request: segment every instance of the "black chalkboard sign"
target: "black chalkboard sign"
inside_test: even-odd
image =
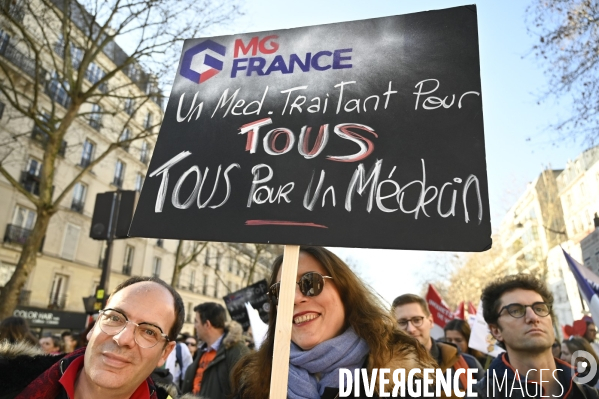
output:
[[[240,323],[246,332],[250,326],[250,322],[245,303],[250,303],[254,309],[258,310],[260,317],[264,323],[268,323],[269,317],[270,302],[268,300],[267,294],[268,288],[266,280],[261,280],[261,281],[223,297],[228,311],[232,319]]]
[[[374,19],[292,29],[186,40],[164,119],[129,235],[133,236],[216,241],[428,250],[483,251],[491,247],[491,231],[486,171],[476,6],[461,7]]]

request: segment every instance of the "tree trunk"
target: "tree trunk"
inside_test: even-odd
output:
[[[51,212],[38,210],[36,222],[22,249],[16,268],[11,278],[2,290],[0,297],[0,320],[12,315],[18,303],[19,295],[36,263],[37,254],[47,230],[51,216]]]
[[[178,289],[178,285],[180,276],[181,269],[180,267],[182,248],[184,240],[179,240],[179,241],[176,252],[174,268],[172,277],[171,282],[171,286]]]

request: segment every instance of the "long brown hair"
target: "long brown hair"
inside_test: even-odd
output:
[[[26,320],[20,317],[12,316],[3,320],[0,324],[0,341],[6,340],[11,343],[26,342],[34,346],[38,345],[38,341],[33,335],[30,330]]]
[[[300,250],[316,259],[333,279],[345,309],[345,321],[347,326],[352,326],[357,334],[366,341],[370,349],[369,362],[369,367],[380,368],[390,364],[397,354],[395,349],[401,345],[409,345],[413,350],[415,357],[426,362],[433,362],[427,351],[416,340],[400,330],[391,316],[382,304],[378,296],[365,286],[346,264],[333,253],[322,247],[302,246]],[[234,368],[231,376],[234,395],[239,398],[259,399],[268,397],[269,393],[273,354],[275,326],[277,313],[277,306],[271,306],[269,315],[268,332],[260,349],[256,352],[246,356],[239,361]],[[269,286],[275,283],[283,260],[281,255],[274,261]]]

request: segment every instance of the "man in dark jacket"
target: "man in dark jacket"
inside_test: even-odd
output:
[[[182,326],[184,318],[184,305],[180,296],[171,286],[156,278],[144,277],[132,277],[115,288],[88,337],[88,347],[79,349],[70,354],[56,356],[31,353],[31,349],[15,346],[3,346],[0,350],[0,390],[2,398],[33,399],[71,399],[76,398],[103,399],[118,398],[157,399],[168,398],[167,393],[157,387],[149,376],[155,368],[163,364],[174,346],[174,342]]]
[[[195,326],[199,339],[205,343],[199,348],[195,360],[187,369],[183,383],[182,391],[186,393],[190,392],[203,398],[212,399],[225,399],[231,396],[230,374],[233,367],[242,356],[249,352],[242,335],[243,331],[239,323],[232,321],[226,324],[226,311],[221,305],[211,302],[207,302],[194,307],[195,315]]]
[[[569,364],[553,357],[551,349],[555,338],[552,322],[552,312],[553,296],[543,282],[530,275],[519,274],[504,277],[489,284],[482,292],[483,315],[492,334],[507,351],[492,362],[485,376],[476,386],[478,396],[484,398],[534,398],[548,397],[569,399],[580,398],[599,398],[597,389],[575,382],[576,372]]]
[[[429,352],[433,356],[444,373],[449,369],[451,374],[460,369],[474,369],[478,370],[472,376],[478,381],[483,375],[483,369],[479,362],[473,356],[466,354],[461,354],[456,346],[446,343],[437,342],[433,340],[430,334],[434,324],[431,312],[425,300],[419,296],[412,294],[405,294],[398,297],[394,300],[392,305],[394,314],[400,328],[410,335],[418,340]],[[462,391],[467,391],[469,385],[465,374],[461,374],[459,386]],[[453,386],[451,391],[455,394]]]

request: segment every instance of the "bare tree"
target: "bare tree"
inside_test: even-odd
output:
[[[506,274],[506,265],[503,260],[503,249],[496,236],[492,247],[489,251],[464,254],[443,254],[438,256],[434,262],[436,271],[441,271],[426,281],[432,283],[451,309],[455,309],[462,301],[469,301],[475,304],[479,302],[482,289],[491,281]]]
[[[541,62],[549,79],[549,85],[544,97],[564,98],[572,102],[572,111],[569,116],[551,127],[562,133],[563,139],[579,139],[594,146],[599,138],[599,3],[595,0],[535,0],[526,11],[529,32],[539,40],[532,50],[537,59]]]
[[[0,2],[0,17],[13,33],[9,43],[3,42],[0,60],[0,96],[7,104],[6,114],[19,121],[22,131],[0,131],[0,174],[35,207],[37,217],[33,228],[25,242],[14,272],[0,294],[0,319],[11,314],[17,303],[19,293],[36,263],[37,254],[51,219],[66,196],[84,175],[116,149],[154,134],[153,127],[161,121],[151,121],[131,135],[123,134],[131,127],[136,111],[150,102],[159,103],[161,99],[159,84],[166,77],[171,79],[183,38],[196,37],[214,27],[232,21],[241,13],[234,1],[190,0],[173,1],[165,0],[140,1],[134,0],[16,0]],[[64,152],[65,135],[76,135],[75,122],[82,119],[100,128],[104,123],[109,144],[81,167],[75,176],[56,179],[58,160]],[[31,132],[32,126],[43,145],[43,155],[35,193],[25,189],[10,167]],[[118,46],[117,42],[126,44],[127,53]],[[70,150],[82,143],[69,143]]]
[[[172,287],[178,287],[181,271],[190,264],[196,261],[198,256],[202,253],[208,244],[208,242],[189,241],[179,240],[175,256],[175,263],[171,283]]]

